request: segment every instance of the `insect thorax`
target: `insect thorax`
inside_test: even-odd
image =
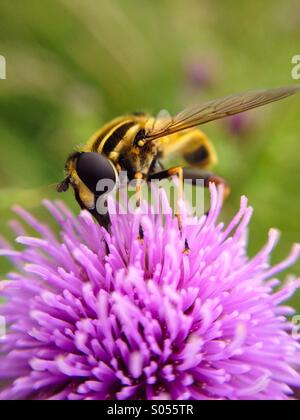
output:
[[[136,172],[141,172],[147,175],[157,152],[156,148],[154,144],[145,145],[144,147],[139,147],[136,140],[142,139],[145,129],[150,117],[143,115],[131,115],[118,118],[107,124],[95,133],[84,148],[85,152],[90,151],[104,154],[114,163],[119,170],[127,171],[130,178],[134,176]]]

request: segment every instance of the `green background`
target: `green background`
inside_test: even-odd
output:
[[[61,180],[65,157],[76,147],[81,144],[108,119],[129,111],[144,110],[156,113],[163,108],[175,113],[188,105],[231,93],[255,88],[270,87],[295,83],[291,76],[291,58],[300,52],[300,4],[298,0],[293,1],[177,0],[0,0],[0,52],[7,60],[7,80],[0,80],[0,206],[1,234],[11,237],[6,223],[12,218],[10,207],[17,202],[41,217],[48,218],[39,203],[43,197],[56,198],[52,184]],[[276,227],[282,231],[282,240],[274,255],[274,262],[287,255],[292,244],[300,240],[300,170],[300,96],[247,114],[246,122],[249,126],[243,136],[233,136],[228,129],[228,122],[217,122],[204,127],[215,145],[221,161],[215,170],[230,181],[233,193],[224,208],[224,220],[228,219],[237,210],[241,194],[247,195],[255,210],[251,226],[250,254],[254,254],[265,241],[269,227]],[[193,84],[188,74],[194,66],[208,68],[211,75],[211,85],[202,86]],[[77,211],[77,207],[70,192],[62,197]],[[7,265],[2,259],[0,263],[1,272],[5,272]],[[292,270],[300,275],[300,263]],[[300,301],[300,294],[294,300]]]

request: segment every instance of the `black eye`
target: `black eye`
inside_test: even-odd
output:
[[[117,173],[112,163],[106,158],[102,154],[89,152],[87,153],[83,153],[78,157],[77,161],[76,168],[78,175],[83,182],[93,193],[97,194],[97,185],[99,181],[108,180],[107,186],[111,185],[111,180],[115,184],[117,180]],[[100,191],[104,191],[100,187]],[[109,188],[106,189],[109,190]]]

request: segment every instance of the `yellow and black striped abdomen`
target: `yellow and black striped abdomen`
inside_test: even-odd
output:
[[[162,139],[160,147],[161,155],[161,159],[173,159],[176,157],[185,161],[186,166],[190,166],[198,168],[206,168],[215,165],[217,162],[217,156],[213,146],[206,135],[200,129],[190,129],[183,132],[173,134]]]

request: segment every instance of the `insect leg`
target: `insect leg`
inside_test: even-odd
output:
[[[182,230],[182,220],[180,211],[179,206],[179,204],[183,197],[183,171],[182,167],[176,167],[166,170],[150,175],[148,179],[149,181],[154,180],[161,180],[173,177],[174,176],[178,176],[179,181],[178,190],[178,203],[177,207],[176,216],[178,220],[178,225],[181,232]]]
[[[135,174],[136,186],[136,206],[139,207],[141,206],[142,190],[142,183],[144,179],[144,175],[141,173],[139,172]],[[143,229],[141,225],[139,227],[139,234],[138,239],[141,241],[143,241],[144,235]]]
[[[142,182],[144,179],[144,175],[141,173],[139,172],[135,174],[136,186],[136,206],[139,207],[141,206],[141,202],[142,188]]]
[[[224,188],[224,199],[228,199],[227,198],[230,194],[230,187],[227,181],[225,180],[221,177],[213,173],[194,168],[184,168],[183,171],[183,179],[184,181],[192,183],[192,185],[196,185],[196,181],[199,180],[203,180],[204,182],[204,188],[208,188],[210,183],[215,183],[217,186],[222,185]]]

